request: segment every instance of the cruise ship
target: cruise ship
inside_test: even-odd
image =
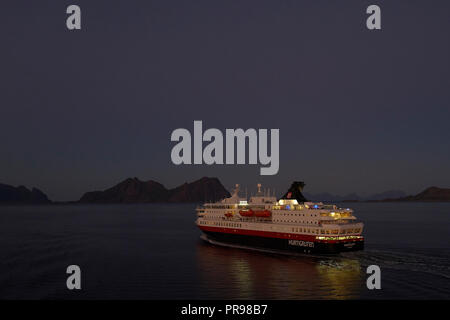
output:
[[[287,191],[279,200],[268,192],[261,190],[261,184],[257,184],[257,193],[249,198],[240,196],[239,185],[236,185],[234,192],[230,197],[214,203],[206,203],[197,208],[197,217],[196,224],[204,234],[202,238],[210,243],[265,250],[302,253],[337,253],[364,249],[364,238],[362,234],[364,224],[355,217],[351,208],[341,208],[333,204],[316,203],[307,201],[302,193],[305,183],[296,180]]]

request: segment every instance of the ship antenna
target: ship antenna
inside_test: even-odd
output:
[[[235,189],[235,193],[238,197],[239,195],[239,184],[236,184],[235,187],[236,187]]]

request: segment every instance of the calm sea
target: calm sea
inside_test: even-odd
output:
[[[355,209],[356,215],[365,222],[366,249],[361,252],[348,253],[335,256],[300,256],[296,257],[214,246],[203,242],[195,225],[195,205],[82,205],[0,207],[0,298],[5,299],[272,299],[450,299],[450,203],[352,203],[343,205]],[[82,291],[70,291],[66,289],[66,267],[73,264],[80,265],[82,273]],[[367,290],[366,285],[366,267],[372,264],[381,266],[381,290]]]

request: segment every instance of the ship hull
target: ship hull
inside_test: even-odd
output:
[[[251,235],[236,234],[210,231],[202,230],[209,240],[221,243],[264,250],[274,250],[286,252],[300,253],[313,254],[334,254],[342,252],[356,251],[364,249],[364,240],[340,241],[329,242],[321,241],[307,241],[281,238],[267,237]]]

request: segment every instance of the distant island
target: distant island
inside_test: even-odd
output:
[[[15,187],[8,185],[4,184],[0,184],[0,204],[47,204],[51,203],[46,194],[45,194],[40,190],[36,188],[33,188],[30,190],[24,186]]]
[[[230,196],[228,192],[217,177],[204,177],[193,182],[183,184],[173,189],[168,189],[162,184],[152,180],[142,181],[135,177],[126,179],[112,187],[102,191],[96,191],[86,192],[78,201],[66,202],[52,202],[45,193],[36,188],[29,189],[24,186],[15,187],[10,185],[0,184],[0,205],[41,204],[61,204],[65,203],[94,204],[135,203],[193,203],[198,202],[217,201]],[[429,187],[416,195],[407,196],[403,191],[393,190],[362,197],[354,193],[343,196],[338,196],[328,193],[312,194],[304,193],[305,197],[311,201],[336,202],[450,202],[450,188]]]
[[[390,190],[380,193],[378,193],[367,196],[362,196],[355,193],[352,193],[341,196],[328,193],[311,194],[306,192],[304,194],[307,199],[312,201],[333,202],[356,202],[375,201],[394,198],[399,198],[407,196],[403,191],[397,190]]]
[[[416,195],[412,196],[408,196],[396,198],[388,198],[381,200],[372,200],[372,202],[377,202],[381,201],[386,202],[400,202],[405,201],[428,202],[450,202],[450,189],[446,188],[430,187]]]
[[[194,202],[217,201],[230,196],[230,194],[221,183],[218,178],[204,177],[196,181],[189,183],[185,183],[173,189],[167,189],[161,184],[152,180],[146,181],[142,181],[137,178],[129,178],[110,188],[103,191],[95,191],[85,193],[78,202],[81,203],[147,203],[164,202],[175,203]]]

